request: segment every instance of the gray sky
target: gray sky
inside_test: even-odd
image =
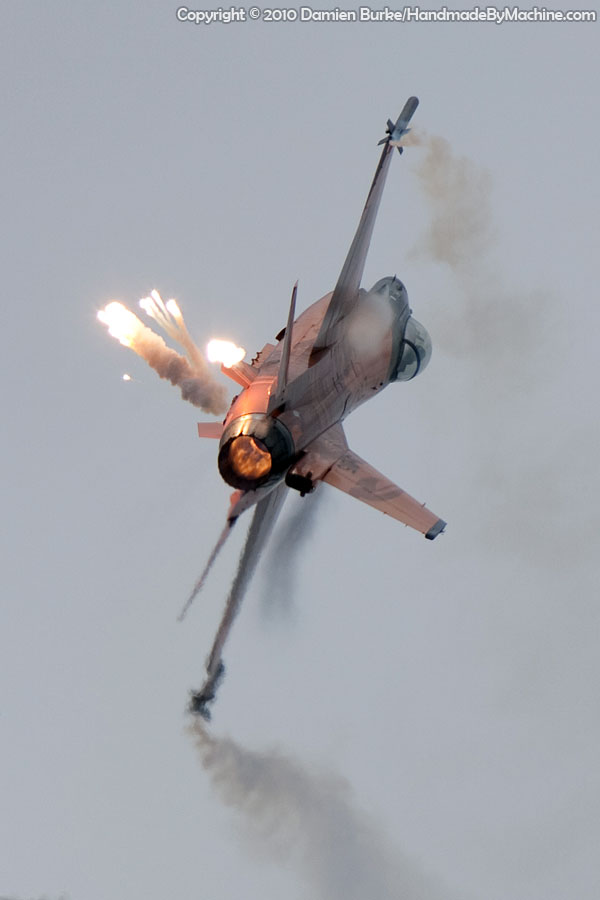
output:
[[[364,862],[365,896],[506,900],[596,900],[599,888],[599,680],[597,407],[598,85],[598,25],[520,24],[182,24],[165,1],[90,4],[33,2],[3,8],[4,280],[4,598],[0,623],[1,895],[13,898],[152,900],[172,895],[225,900],[232,897],[339,900],[344,866]],[[283,327],[292,284],[298,277],[300,310],[332,288],[351,240],[378,157],[376,142],[411,93],[421,98],[414,126],[448,139],[453,160],[468,156],[465,185],[479,197],[491,237],[473,241],[454,267],[433,258],[428,237],[436,214],[417,172],[426,152],[417,146],[393,161],[363,283],[396,272],[405,282],[415,314],[433,335],[434,357],[422,379],[390,388],[346,422],[351,447],[448,521],[447,534],[434,543],[325,486],[316,525],[296,567],[292,616],[265,622],[262,600],[270,587],[259,570],[227,650],[228,674],[215,709],[213,732],[224,757],[255,765],[257,806],[220,794],[185,728],[187,691],[197,686],[243,537],[240,526],[183,626],[175,618],[223,525],[229,492],[216,471],[215,444],[195,438],[196,411],[96,323],[96,309],[115,297],[131,305],[153,288],[178,299],[198,343],[218,334],[244,344],[250,356]],[[270,776],[280,771],[299,792],[307,817],[272,819]],[[296,794],[284,791],[277,799],[288,815]]]

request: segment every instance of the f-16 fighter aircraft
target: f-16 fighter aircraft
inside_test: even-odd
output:
[[[416,529],[432,541],[445,528],[445,522],[373,468],[348,447],[342,422],[353,410],[392,382],[411,380],[425,368],[431,356],[431,342],[426,329],[413,318],[404,284],[395,276],[381,278],[368,292],[359,286],[386,177],[395,146],[402,153],[401,140],[418,105],[418,98],[410,97],[395,124],[389,120],[383,149],[357,230],[335,288],[295,318],[297,284],[293,290],[286,328],[277,336],[277,345],[267,343],[252,364],[238,362],[222,370],[244,388],[232,403],[223,424],[199,424],[199,436],[219,438],[218,466],[223,479],[234,488],[226,528],[192,596],[196,593],[232,525],[243,511],[256,507],[220,627],[207,662],[207,677],[200,691],[192,695],[190,710],[209,718],[208,703],[214,699],[216,688],[223,673],[222,649],[246,587],[289,488],[309,494],[321,480]]]

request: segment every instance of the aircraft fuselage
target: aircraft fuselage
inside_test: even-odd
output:
[[[310,352],[328,306],[331,294],[316,302],[297,319],[293,326],[290,377],[283,402],[273,411],[267,412],[281,358],[281,341],[261,363],[260,375],[235,398],[226,417],[219,452],[219,468],[224,479],[234,487],[249,490],[280,481],[313,441],[398,377],[398,369],[402,359],[406,326],[410,316],[407,293],[402,283],[396,277],[383,279],[369,292],[361,290],[353,309],[339,325],[337,339],[311,364]]]

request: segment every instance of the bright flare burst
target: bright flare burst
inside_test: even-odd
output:
[[[175,299],[171,298],[165,304],[158,291],[153,290],[149,296],[140,300],[139,305],[165,332],[169,336],[183,348],[193,368],[201,372],[206,371],[206,363],[199,349],[194,343],[187,329],[181,312]]]
[[[122,345],[132,347],[145,327],[141,321],[128,309],[122,304],[114,300],[97,313],[97,318],[108,327],[109,334],[119,340]]]
[[[209,342],[207,349],[207,353],[208,359],[212,362],[222,363],[226,367],[230,367],[243,359],[246,353],[245,349],[238,347],[233,342],[214,339]]]
[[[222,415],[226,408],[226,390],[213,376],[203,355],[190,336],[178,305],[174,299],[169,299],[165,304],[157,291],[153,290],[149,296],[140,300],[140,306],[163,330],[169,337],[183,348],[186,355],[182,356],[166,344],[164,340],[121,303],[114,301],[98,312],[98,319],[108,327],[109,333],[140,356],[163,378],[180,387],[184,399],[201,408],[216,415]]]

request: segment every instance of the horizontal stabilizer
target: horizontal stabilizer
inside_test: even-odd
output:
[[[205,438],[220,439],[223,431],[223,427],[222,423],[216,422],[208,422],[204,423],[197,423],[198,435],[201,438]]]
[[[230,366],[221,365],[221,372],[244,388],[248,387],[255,380],[256,373],[252,366],[242,361],[240,361]]]

